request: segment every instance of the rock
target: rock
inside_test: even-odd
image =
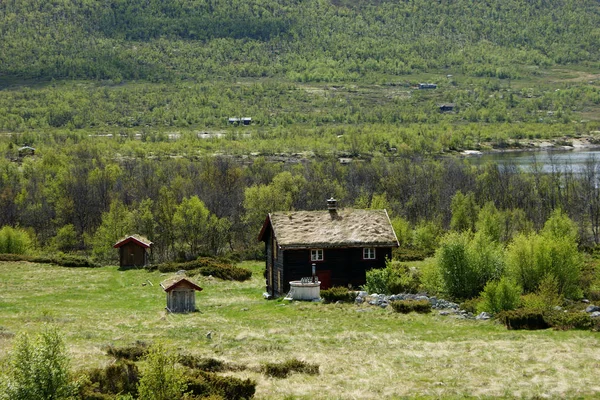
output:
[[[478,320],[487,320],[491,319],[491,315],[489,313],[485,312],[481,312],[476,318]]]
[[[595,318],[599,318],[600,316],[600,311],[595,311],[591,313],[590,312],[590,317]]]
[[[439,315],[444,316],[446,316],[450,314],[450,312],[448,311],[441,311],[440,310]]]
[[[582,302],[586,304],[588,304],[591,302],[587,299],[582,299]]]
[[[588,313],[590,313],[600,311],[600,307],[595,305],[590,305],[584,310]]]

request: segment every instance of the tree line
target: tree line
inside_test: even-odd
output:
[[[119,154],[119,140],[96,141],[90,138],[74,144],[67,138],[59,145],[39,149],[37,155],[14,160],[7,158],[0,158],[0,226],[18,227],[27,231],[38,251],[84,251],[108,262],[116,257],[110,246],[124,235],[135,233],[144,235],[156,243],[155,252],[157,260],[188,259],[203,254],[243,253],[248,257],[259,257],[262,250],[255,237],[268,212],[287,210],[320,210],[325,208],[325,199],[334,196],[345,207],[388,208],[402,245],[434,251],[444,230],[473,227],[480,211],[491,205],[500,213],[497,225],[506,229],[497,235],[502,238],[512,237],[510,226],[528,224],[539,230],[555,208],[565,210],[577,225],[581,246],[600,243],[600,160],[589,158],[582,173],[555,164],[550,172],[544,172],[539,165],[527,172],[511,164],[488,164],[477,166],[459,158],[416,156],[392,157],[376,156],[370,159],[343,164],[334,156],[319,156],[298,162],[291,158],[274,161],[262,157],[240,158],[225,156],[163,156]]]

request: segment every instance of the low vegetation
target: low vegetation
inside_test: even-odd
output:
[[[179,368],[185,372],[188,391],[197,384],[198,392],[218,396],[217,392],[205,388],[209,380],[230,393],[250,393],[248,379],[254,382],[254,398],[279,399],[287,396],[323,399],[334,397],[377,397],[411,396],[416,392],[433,397],[483,396],[547,396],[551,397],[596,396],[594,366],[598,358],[597,334],[588,330],[541,330],[526,332],[506,329],[504,325],[489,321],[464,320],[438,314],[396,313],[392,309],[362,305],[267,301],[262,298],[264,279],[261,275],[264,263],[241,263],[241,267],[253,270],[251,279],[243,282],[212,279],[201,276],[197,278],[204,290],[197,294],[196,303],[201,312],[182,315],[167,314],[164,310],[165,298],[159,284],[164,278],[159,271],[132,270],[120,271],[116,266],[82,270],[25,262],[0,262],[0,275],[3,297],[0,313],[0,363],[5,364],[21,333],[34,338],[50,324],[60,329],[70,361],[70,376],[75,377],[85,371],[91,383],[79,379],[79,392],[89,393],[91,398],[110,398],[109,390],[124,390],[145,373],[143,357],[136,361],[115,361],[117,354],[131,355],[146,352],[148,344],[161,343],[177,356]],[[271,378],[264,373],[263,365],[292,359],[318,366],[319,375],[292,372],[285,378]],[[389,373],[398,368],[405,372],[389,380]],[[409,264],[413,268],[422,269],[429,261]],[[114,349],[109,356],[105,352],[109,342]],[[531,379],[539,381],[541,385],[529,385]],[[204,373],[216,373],[205,380]]]
[[[338,302],[343,303],[353,303],[357,296],[357,292],[351,291],[345,287],[331,287],[333,288],[321,290],[320,293],[321,297],[325,303],[334,303]]]
[[[413,312],[424,314],[430,313],[432,309],[431,303],[427,300],[399,300],[393,301],[390,304],[393,310],[398,313],[407,314]]]
[[[286,378],[290,374],[295,372],[312,375],[319,375],[319,365],[310,363],[296,359],[290,359],[280,363],[267,363],[262,367],[262,371],[269,377],[282,378]]]

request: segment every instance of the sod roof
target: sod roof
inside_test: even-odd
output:
[[[398,242],[386,210],[339,209],[335,211],[309,211],[275,212],[268,215],[259,236],[259,240],[266,240],[266,231],[271,227],[278,244],[282,248],[320,248],[343,247],[398,247]]]

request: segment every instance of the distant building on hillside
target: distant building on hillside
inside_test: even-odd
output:
[[[19,157],[31,156],[35,155],[35,153],[36,149],[30,146],[23,146],[18,149],[18,153]]]
[[[232,125],[241,125],[239,124],[245,125],[247,126],[251,124],[252,120],[252,118],[250,117],[236,118],[238,117],[232,117],[228,119],[228,123]]]
[[[435,89],[437,88],[437,84],[431,83],[419,83],[418,88],[421,89]]]
[[[265,273],[267,293],[271,297],[278,297],[287,293],[290,289],[289,282],[312,276],[313,265],[323,290],[335,286],[351,286],[356,288],[366,283],[366,271],[375,268],[385,268],[386,258],[391,258],[393,248],[399,245],[386,210],[337,209],[336,199],[328,199],[328,211],[309,211],[275,212],[268,214],[258,238],[265,243],[266,255],[266,268]]]
[[[453,111],[456,105],[454,104],[456,103],[443,103],[445,104],[440,104],[439,107],[440,112],[448,112]]]

